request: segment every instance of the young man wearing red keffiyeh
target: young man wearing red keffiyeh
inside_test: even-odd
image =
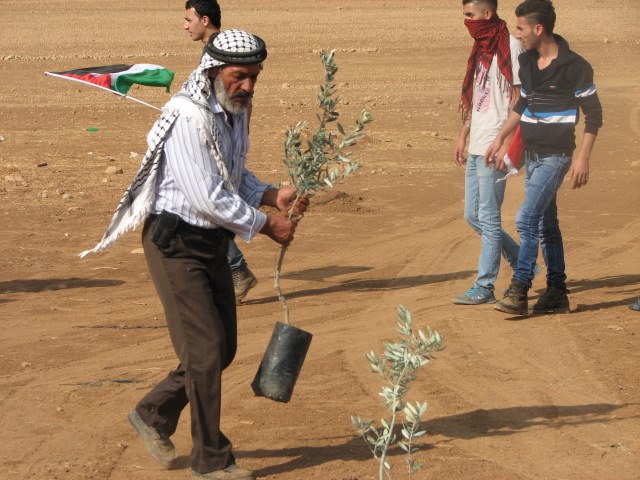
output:
[[[497,0],[462,0],[464,23],[474,41],[462,87],[460,106],[463,120],[463,127],[453,153],[454,161],[459,167],[466,164],[464,217],[470,225],[481,237],[481,251],[478,264],[478,274],[473,286],[465,293],[455,298],[453,304],[472,305],[495,303],[494,286],[499,270],[501,253],[514,269],[518,256],[519,246],[501,227],[501,209],[506,182],[497,180],[503,179],[506,172],[495,170],[494,165],[484,159],[484,154],[506,120],[510,110],[519,96],[518,81],[518,56],[523,50],[521,44],[509,33],[506,23],[497,16]],[[469,137],[468,157],[464,157],[464,150]]]

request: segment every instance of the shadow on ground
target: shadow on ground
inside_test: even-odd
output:
[[[616,289],[616,294],[625,295],[625,297],[591,304],[578,303],[572,312],[580,312],[595,311],[612,308],[616,308],[629,305],[637,298],[640,288],[637,287],[640,282],[640,275],[616,275],[604,277],[597,279],[585,279],[568,282],[567,286],[571,294],[601,289]],[[621,290],[620,287],[627,287],[630,286],[634,288]],[[614,296],[614,291],[611,295]]]
[[[456,415],[429,420],[423,423],[428,435],[440,435],[451,438],[468,439],[483,437],[512,435],[529,429],[557,429],[565,427],[591,423],[611,423],[625,420],[629,417],[612,418],[610,413],[630,405],[626,404],[589,404],[585,405],[513,407],[487,410],[481,409]],[[332,461],[368,461],[375,462],[363,439],[355,435],[351,437],[337,437],[345,439],[341,444],[326,446],[298,446],[290,448],[274,449],[240,450],[234,451],[239,458],[284,459],[283,463],[266,467],[254,472],[257,477],[275,476],[289,472],[315,467]],[[189,468],[189,456],[177,458],[175,468]],[[403,452],[395,446],[389,457],[403,456]],[[421,449],[431,449],[434,445],[423,445]]]
[[[325,287],[302,290],[285,293],[286,298],[289,299],[311,296],[316,296],[342,292],[368,292],[396,290],[449,281],[464,279],[475,274],[475,271],[461,271],[446,274],[422,275],[401,278],[365,279],[348,280]],[[243,301],[243,304],[253,305],[274,302],[278,300],[276,295],[268,297],[247,301]]]
[[[276,479],[280,474],[315,467],[322,464],[338,460],[347,461],[375,461],[363,439],[355,435],[351,437],[343,437],[345,441],[337,445],[317,446],[300,446],[275,450],[268,449],[242,450],[237,452],[239,458],[260,458],[275,459],[282,458],[285,462],[263,468],[253,472],[258,477],[274,476]],[[372,463],[372,472],[376,469]]]
[[[611,418],[607,416],[628,404],[588,404],[586,405],[558,406],[536,406],[503,408],[486,410],[480,409],[456,415],[429,420],[424,423],[424,427],[429,435],[441,435],[453,438],[472,439],[480,437],[504,436],[535,428],[552,428],[556,429],[568,426],[592,423],[611,423],[627,419],[625,418]]]
[[[605,288],[609,289],[613,288],[640,284],[640,275],[615,275],[594,279],[588,279],[574,280],[567,283],[567,287],[571,293],[577,293]]]
[[[120,285],[124,283],[122,280],[97,279],[67,278],[65,279],[25,279],[0,282],[0,294],[13,293],[25,293],[23,292],[36,293],[46,291],[52,291],[75,288],[85,288],[108,287]]]
[[[360,266],[346,266],[332,265],[330,266],[313,268],[286,273],[281,275],[281,278],[290,279],[316,281],[321,281],[327,278],[350,274],[354,274],[370,270],[374,267]]]
[[[368,461],[373,459],[363,439],[354,435],[350,437],[340,437],[346,440],[338,445],[320,446],[299,446],[291,448],[275,449],[234,450],[234,455],[239,459],[238,463],[242,466],[242,458],[269,459],[275,461],[282,459],[283,463],[269,466],[253,472],[256,477],[276,476],[285,473],[313,467],[337,460],[346,460]],[[179,456],[171,464],[171,470],[187,469],[191,467],[191,460],[189,456]],[[314,439],[314,441],[321,440],[336,440],[334,439]]]
[[[620,300],[614,300],[606,302],[602,302],[590,305],[584,304],[577,304],[575,309],[571,311],[576,313],[590,311],[596,311],[611,308],[625,307],[625,309],[628,309],[628,306],[632,304],[637,299],[637,295],[633,295],[635,296],[625,298]]]

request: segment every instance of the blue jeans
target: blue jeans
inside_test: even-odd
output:
[[[228,243],[227,259],[231,269],[233,270],[241,267],[245,262],[243,254],[238,247],[234,239],[230,239]]]
[[[475,286],[480,287],[493,291],[495,282],[499,272],[501,253],[513,269],[517,264],[519,245],[501,228],[501,207],[506,186],[506,181],[495,182],[506,174],[485,166],[484,155],[469,155],[466,166],[465,183],[465,200],[464,217],[469,224],[481,237],[481,251],[478,264],[478,275],[475,281]]]
[[[563,242],[558,220],[556,199],[557,193],[571,165],[572,157],[566,154],[538,154],[531,152],[525,152],[526,167],[525,180],[525,196],[516,220],[516,227],[521,239],[520,251],[513,279],[526,283],[530,288],[533,277],[533,269],[537,259],[539,240],[547,271],[547,284],[564,287],[566,281]]]

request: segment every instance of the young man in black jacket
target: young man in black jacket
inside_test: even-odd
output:
[[[528,291],[531,286],[539,241],[547,269],[547,289],[539,298],[533,308],[533,313],[569,313],[569,303],[567,295],[563,243],[557,216],[556,194],[568,172],[573,189],[587,185],[589,172],[589,160],[597,133],[602,124],[602,110],[593,81],[593,70],[587,61],[569,49],[569,45],[562,37],[553,34],[556,16],[551,0],[526,0],[516,8],[517,24],[515,34],[527,51],[520,56],[521,97],[496,139],[486,153],[487,161],[495,161],[497,170],[504,168],[503,158],[497,155],[505,139],[519,124],[525,147],[525,197],[515,221],[520,238],[520,248],[517,265],[509,288],[504,298],[495,305],[497,310],[522,316],[528,313]],[[581,147],[576,154],[575,129],[581,109],[585,117],[585,128]]]

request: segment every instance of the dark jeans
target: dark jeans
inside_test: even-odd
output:
[[[237,269],[241,267],[246,263],[242,252],[237,245],[235,240],[231,239],[229,242],[229,246],[227,254],[227,258],[231,269],[233,270]]]
[[[539,154],[526,151],[525,156],[526,161],[525,186],[525,196],[516,218],[516,225],[520,238],[520,247],[517,265],[512,278],[531,286],[538,253],[538,248],[540,244],[547,270],[547,284],[564,287],[566,279],[563,242],[559,224],[556,200],[558,191],[571,165],[572,157],[566,154]]]
[[[193,227],[179,220],[175,232],[165,231],[158,243],[151,239],[159,217],[154,215],[147,219],[142,233],[143,245],[149,269],[163,306],[171,341],[180,363],[176,368],[138,403],[136,409],[143,421],[163,434],[171,435],[175,432],[181,411],[189,402],[191,415],[192,449],[192,470],[202,473],[223,469],[234,461],[231,443],[220,431],[221,387],[221,373],[232,361],[236,352],[237,331],[235,298],[232,278],[226,256],[228,238],[221,229],[210,230]]]

